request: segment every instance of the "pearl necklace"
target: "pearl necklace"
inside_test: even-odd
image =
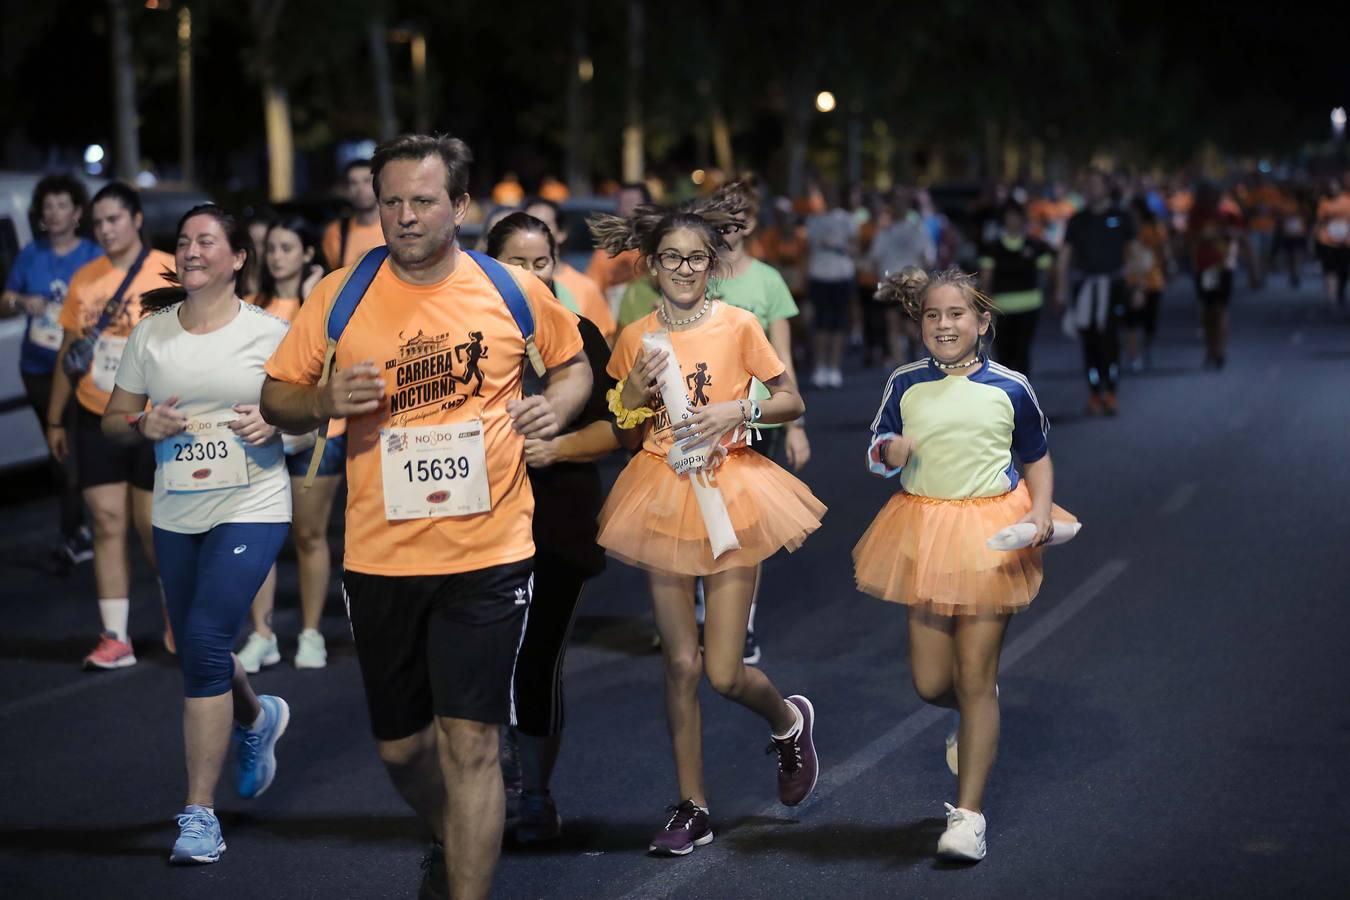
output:
[[[690,317],[682,319],[671,319],[667,310],[668,302],[663,298],[662,304],[658,311],[658,315],[667,326],[676,327],[687,325],[692,323],[698,320],[704,316],[710,308],[712,300],[710,296],[705,296],[704,302],[698,312]]]
[[[932,357],[932,362],[937,368],[945,370],[953,370],[964,369],[981,362],[978,355],[967,362],[955,364],[945,364],[938,361]]]

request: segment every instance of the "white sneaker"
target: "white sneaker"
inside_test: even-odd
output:
[[[949,804],[944,804],[947,811],[948,826],[938,843],[938,856],[944,860],[978,862],[986,856],[986,820],[982,814],[965,809],[956,808]]]
[[[811,378],[812,387],[822,389],[828,387],[830,382],[829,372],[826,369],[818,368],[813,371]]]
[[[843,379],[841,369],[834,368],[827,371],[828,387],[835,388],[841,388],[843,385]]]
[[[298,641],[298,649],[295,657],[294,664],[297,669],[315,669],[327,667],[327,656],[325,639],[319,631],[312,629],[305,629],[300,633]]]
[[[243,648],[238,651],[237,655],[242,666],[247,674],[256,674],[263,667],[274,665],[281,659],[275,634],[270,638],[266,638],[254,631],[248,638]]]

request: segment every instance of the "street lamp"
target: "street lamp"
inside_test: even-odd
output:
[[[1332,110],[1330,116],[1333,133],[1336,140],[1342,140],[1345,135],[1347,120],[1347,112],[1344,107],[1338,106]]]
[[[815,101],[815,105],[817,110],[822,113],[828,113],[832,111],[836,108],[836,100],[834,95],[829,90],[818,92]]]

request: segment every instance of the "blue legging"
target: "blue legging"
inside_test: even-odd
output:
[[[185,534],[154,528],[154,544],[170,622],[183,675],[185,696],[191,698],[219,696],[230,691],[234,668],[233,645],[254,598],[272,566],[289,529],[288,523],[225,523],[201,533]]]

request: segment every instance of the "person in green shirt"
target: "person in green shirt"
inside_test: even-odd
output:
[[[720,227],[720,231],[729,249],[723,253],[717,276],[709,280],[709,292],[714,298],[743,309],[755,315],[779,358],[784,362],[787,377],[796,382],[789,322],[799,311],[786,282],[775,268],[753,257],[748,250],[748,242],[757,224],[759,197],[753,187],[742,180],[725,185],[709,197],[691,202],[690,207],[694,213],[717,210],[729,213],[738,221]],[[776,461],[783,456],[793,471],[800,471],[810,459],[811,451],[803,417],[786,425],[761,426],[758,440],[750,445],[765,456]],[[744,658],[748,665],[757,663],[762,655],[754,633],[755,605],[752,601]],[[752,383],[751,399],[762,400],[769,396],[769,390],[757,380]],[[635,284],[629,288],[636,296],[640,290]]]

